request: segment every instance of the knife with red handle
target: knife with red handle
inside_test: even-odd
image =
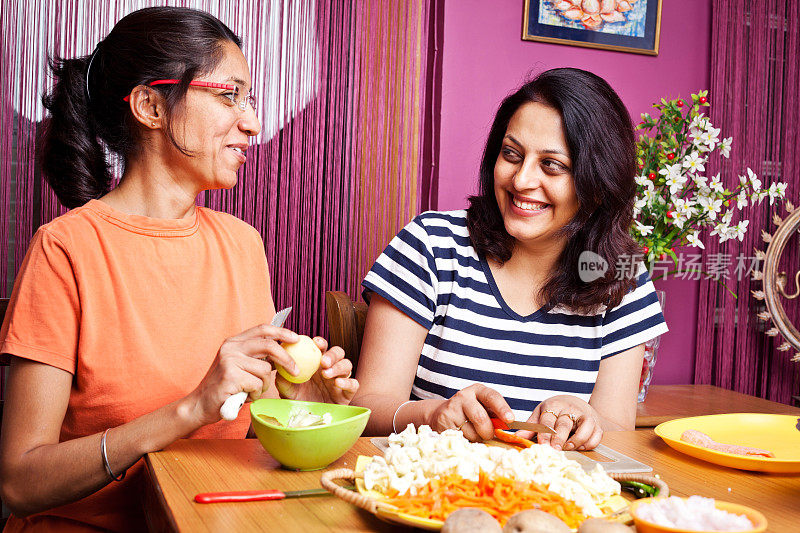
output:
[[[215,492],[197,494],[193,500],[198,503],[214,503],[237,502],[260,501],[279,500],[287,498],[296,498],[323,495],[330,495],[331,493],[325,489],[319,488],[293,491],[282,491],[274,489],[242,491]]]

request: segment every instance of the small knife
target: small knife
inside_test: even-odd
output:
[[[524,422],[514,421],[507,423],[497,418],[493,418],[491,419],[493,426],[497,429],[508,430],[508,429],[532,431],[538,433],[547,433],[554,434],[556,430],[546,425],[538,423]]]
[[[225,420],[234,420],[238,417],[239,411],[247,399],[248,393],[246,392],[240,392],[230,396],[223,404],[220,409],[220,416]],[[288,307],[278,312],[271,321],[271,326],[281,327],[292,309],[292,307]]]
[[[330,492],[322,488],[311,489],[292,491],[282,491],[273,489],[265,490],[236,491],[204,493],[197,494],[194,498],[195,502],[204,504],[209,503],[240,502],[279,500],[287,498],[298,498],[323,495],[333,495]],[[354,486],[344,487],[350,490],[355,490]]]

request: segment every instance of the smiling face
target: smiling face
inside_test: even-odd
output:
[[[233,187],[236,183],[238,169],[244,163],[250,137],[258,134],[261,126],[253,108],[248,105],[242,111],[232,100],[232,90],[190,86],[182,108],[173,120],[172,128],[178,144],[192,155],[186,156],[176,149],[171,150],[168,162],[174,177],[181,180],[188,180],[198,193],[204,190]],[[197,80],[234,85],[238,86],[239,94],[246,95],[251,87],[251,80],[247,63],[240,49],[233,42],[227,41],[222,44],[223,57],[213,71],[197,78]]]
[[[556,109],[537,102],[529,102],[519,108],[509,122],[494,169],[494,192],[506,231],[521,245],[565,247],[565,239],[555,234],[575,216],[579,206],[572,175],[572,164],[560,114]]]

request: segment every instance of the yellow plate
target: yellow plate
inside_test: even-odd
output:
[[[733,413],[683,418],[666,422],[656,426],[655,433],[671,447],[688,455],[716,464],[746,470],[781,473],[800,473],[800,430],[797,429],[798,417],[794,415],[786,415],[751,413]],[[690,429],[701,431],[717,442],[760,448],[771,452],[776,456],[772,458],[737,455],[713,450],[682,441],[680,438],[683,432]]]
[[[419,528],[424,530],[433,531],[439,531],[443,526],[444,522],[439,520],[427,519],[404,513],[392,511],[384,508],[379,508],[377,512],[378,517],[390,522]],[[603,510],[608,510],[609,514],[627,507],[630,503],[623,497],[616,494],[598,506]],[[356,477],[356,488],[361,494],[377,500],[385,500],[386,498],[382,493],[366,489],[363,479]],[[364,471],[367,465],[372,460],[372,456],[359,456],[356,461],[355,472],[359,473]]]
[[[735,514],[744,515],[753,523],[753,528],[739,533],[763,533],[767,527],[767,520],[765,516],[757,510],[741,505],[733,503],[715,500],[715,508]],[[652,498],[643,499],[637,500],[631,504],[630,514],[632,515],[638,533],[697,533],[697,530],[688,530],[659,525],[644,519],[638,516],[638,507],[653,502]]]

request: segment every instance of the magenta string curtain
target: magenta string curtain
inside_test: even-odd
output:
[[[765,182],[783,181],[788,183],[787,198],[797,205],[800,197],[800,128],[800,58],[800,4],[794,0],[767,0],[756,2],[744,0],[714,0],[712,22],[711,92],[711,121],[734,139],[730,160],[710,162],[708,176],[720,172],[725,186],[731,188],[738,182],[737,173],[750,166]],[[726,281],[738,295],[738,300],[731,297],[715,281],[701,281],[695,382],[715,385],[785,403],[800,391],[800,365],[789,361],[794,352],[781,352],[776,349],[781,342],[780,337],[772,338],[764,334],[767,325],[757,319],[756,313],[765,310],[763,303],[753,298],[750,292],[761,288],[761,282],[745,277]],[[767,250],[761,236],[762,230],[772,233],[776,227],[771,221],[774,213],[785,216],[784,210],[765,202],[758,206],[750,206],[743,212],[750,221],[749,230],[743,242],[729,241],[721,245],[712,238],[708,239],[705,254],[754,255],[754,249]],[[780,270],[788,271],[790,279],[800,266],[800,251],[795,237],[786,248]],[[784,307],[793,323],[798,324],[799,317],[797,300],[783,300]]]
[[[178,5],[206,10],[221,19],[242,38],[244,52],[249,62],[263,127],[240,174],[239,184],[231,190],[207,192],[198,202],[241,218],[261,231],[270,265],[276,307],[294,306],[287,324],[301,333],[324,334],[324,293],[328,290],[344,290],[357,299],[361,279],[392,236],[417,213],[432,206],[430,191],[435,191],[431,137],[422,131],[430,126],[432,42],[433,0],[411,2],[355,0],[204,0],[176,2],[87,0],[31,0],[2,3],[3,46],[2,97],[0,104],[0,141],[2,148],[2,178],[0,182],[0,296],[9,296],[13,279],[36,227],[65,212],[34,168],[36,124],[44,117],[40,97],[49,85],[46,67],[47,53],[70,57],[89,54],[120,18],[131,11],[151,5]]]

